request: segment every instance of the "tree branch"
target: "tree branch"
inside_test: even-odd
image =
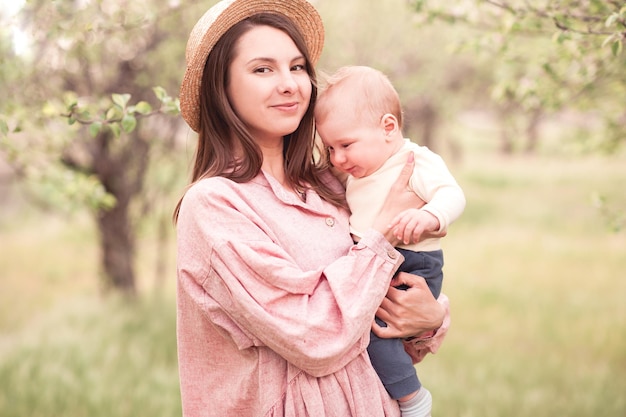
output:
[[[593,35],[604,36],[613,35],[613,31],[597,29],[587,25],[586,29],[581,29],[568,24],[563,21],[570,19],[574,21],[582,23],[603,24],[607,18],[603,16],[589,15],[565,11],[557,13],[548,9],[541,9],[534,6],[527,0],[524,1],[525,7],[521,8],[515,8],[507,2],[492,0],[484,0],[485,3],[506,11],[514,15],[519,16],[532,15],[541,19],[550,19],[559,30],[586,35]],[[613,1],[612,4],[618,11],[621,6],[619,2]],[[626,28],[626,22],[623,18],[616,21]]]

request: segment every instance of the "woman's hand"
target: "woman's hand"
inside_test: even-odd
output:
[[[404,338],[418,336],[423,333],[437,329],[442,325],[445,313],[444,309],[441,305],[433,296],[423,278],[408,273],[400,272],[392,282],[390,287],[377,312],[376,316],[386,323],[388,327],[381,327],[375,321],[372,327],[372,331],[381,338]],[[401,285],[407,286],[408,290],[400,290],[393,287]]]
[[[396,217],[403,211],[413,208],[420,208],[426,203],[407,187],[415,165],[413,152],[411,152],[407,161],[400,174],[388,193],[383,206],[377,217],[376,221],[373,228],[381,232],[392,245],[397,245],[405,239],[404,230],[391,227],[392,223],[396,221]]]

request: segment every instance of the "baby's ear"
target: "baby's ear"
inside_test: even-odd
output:
[[[396,133],[399,129],[399,124],[397,118],[393,114],[387,113],[382,116],[381,122],[381,127],[385,130],[385,134],[389,136]]]

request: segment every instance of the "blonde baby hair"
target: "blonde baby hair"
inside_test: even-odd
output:
[[[379,123],[383,115],[388,113],[393,115],[397,118],[399,127],[402,128],[402,110],[399,95],[386,75],[380,71],[367,66],[345,66],[340,68],[333,74],[329,76],[323,76],[323,83],[320,88],[315,111],[317,121],[323,121],[333,109],[333,105],[338,104],[338,99],[343,99],[353,107],[354,114],[364,123]]]

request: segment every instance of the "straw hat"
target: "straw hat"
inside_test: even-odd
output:
[[[301,32],[308,47],[311,61],[314,65],[321,55],[324,39],[324,30],[322,21],[316,9],[306,0],[222,0],[207,11],[195,25],[188,40],[186,51],[186,59],[187,65],[180,91],[180,104],[182,116],[193,130],[197,132],[199,128],[199,103],[202,75],[207,57],[219,39],[235,24],[255,14],[264,12],[284,15],[292,20]]]

